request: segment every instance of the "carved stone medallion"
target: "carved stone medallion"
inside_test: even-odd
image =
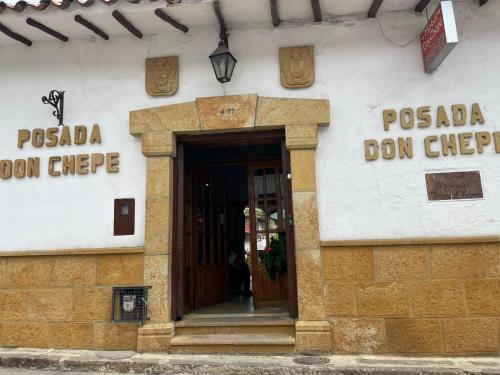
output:
[[[280,68],[281,84],[286,88],[298,88],[309,87],[314,83],[315,77],[314,54],[314,46],[304,46],[302,47],[292,47],[280,48],[279,52],[280,62]]]
[[[178,56],[168,56],[168,57],[146,58],[146,90],[149,95],[154,96],[170,96],[175,94],[178,89]]]

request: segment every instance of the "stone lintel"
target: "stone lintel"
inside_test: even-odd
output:
[[[189,102],[133,111],[129,113],[129,131],[132,136],[139,136],[148,131],[173,131],[177,132],[190,131],[195,131],[200,129],[200,124],[196,107],[196,102]]]
[[[312,124],[317,124],[320,126],[328,126],[330,122],[330,104],[328,99],[303,99],[287,98],[259,97],[258,102],[258,106],[256,122],[256,128],[289,125]]]
[[[316,124],[320,126],[328,126],[330,122],[330,104],[328,99],[307,99],[259,97],[255,94],[200,98],[195,101],[133,111],[129,115],[129,131],[131,135],[137,136],[150,131],[170,131],[180,134],[195,134],[201,131],[223,131],[254,128],[265,130],[282,128],[286,125]]]
[[[287,124],[285,128],[286,138],[286,146],[288,150],[301,149],[316,149],[318,143],[317,134],[317,124],[309,124],[291,125]]]
[[[176,153],[176,144],[175,137],[172,131],[149,131],[142,134],[142,152],[145,156],[149,157],[162,156],[170,156],[175,157]]]
[[[200,98],[196,99],[196,104],[202,130],[224,130],[254,128],[255,120],[257,105],[257,94],[246,95],[223,96]]]

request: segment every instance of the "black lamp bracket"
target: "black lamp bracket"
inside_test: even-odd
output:
[[[228,42],[230,34],[228,33],[224,33],[226,34],[220,34],[220,38],[219,45],[223,45],[228,48],[229,48],[229,44]]]
[[[55,108],[53,112],[54,117],[56,117],[59,121],[58,126],[63,126],[64,112],[64,91],[53,90],[49,92],[49,96],[43,96],[41,101],[45,104],[48,104]]]
[[[219,22],[220,28],[219,39],[220,37],[220,43],[218,44],[224,44],[227,48],[228,46],[228,41],[229,33],[228,33],[226,24],[221,10],[219,1],[214,1],[213,4],[213,8]]]

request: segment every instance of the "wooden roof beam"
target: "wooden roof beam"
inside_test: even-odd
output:
[[[188,27],[187,27],[171,17],[161,9],[157,8],[154,12],[156,16],[157,16],[164,21],[168,23],[175,28],[185,33],[189,31]]]
[[[79,15],[75,15],[74,20],[78,23],[90,30],[105,40],[109,40],[109,36],[103,31],[98,27],[92,23],[81,16]]]
[[[314,22],[321,22],[322,20],[322,15],[321,8],[319,0],[311,0],[311,4],[313,12],[314,18]]]
[[[420,0],[416,6],[415,5],[414,11],[420,13],[425,9],[430,2],[432,0]]]
[[[142,32],[139,30],[127,19],[125,17],[122,13],[117,10],[112,11],[112,16],[126,29],[133,35],[138,38],[141,39],[143,36]]]
[[[32,46],[32,41],[21,35],[13,31],[9,28],[1,23],[0,24],[0,32],[13,39],[28,46]]]
[[[30,17],[26,18],[26,23],[31,26],[36,28],[54,37],[55,38],[60,40],[64,42],[66,42],[70,39],[68,37],[53,29],[37,21]]]
[[[374,18],[376,15],[379,9],[382,4],[383,0],[373,0],[373,1],[367,15],[368,18]]]
[[[281,21],[279,18],[278,7],[278,3],[277,5],[278,0],[270,0],[270,6],[271,14],[273,25],[274,27],[278,27],[280,25]]]

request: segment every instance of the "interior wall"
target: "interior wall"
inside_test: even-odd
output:
[[[40,156],[42,164],[41,177],[0,181],[1,229],[0,250],[60,249],[86,247],[141,246],[144,242],[145,159],[141,154],[139,140],[128,134],[128,114],[130,110],[190,101],[197,97],[250,93],[255,92],[262,96],[328,98],[331,103],[332,125],[320,130],[317,163],[317,176],[321,240],[484,235],[498,234],[500,193],[500,165],[491,145],[484,154],[428,159],[417,146],[413,160],[380,160],[372,163],[365,160],[363,141],[369,138],[381,139],[387,136],[382,127],[382,109],[410,107],[479,103],[486,120],[483,130],[497,131],[498,105],[497,42],[500,24],[500,4],[492,2],[481,9],[476,4],[456,2],[460,43],[434,75],[423,74],[419,42],[413,40],[425,24],[426,18],[403,12],[380,13],[378,19],[303,26],[284,25],[277,29],[231,30],[231,49],[238,60],[232,82],[222,86],[215,81],[208,57],[217,44],[217,29],[192,30],[187,34],[167,32],[137,40],[131,37],[118,37],[108,42],[97,40],[72,40],[66,44],[55,42],[36,43],[30,48],[19,46],[2,47],[0,58],[2,125],[0,129],[0,160]],[[49,148],[17,147],[17,129],[48,128],[56,124],[50,109],[39,101],[52,89],[66,90],[65,120],[68,125],[101,125],[102,144]],[[427,203],[423,176],[427,170],[479,169],[482,173],[485,200]],[[309,89],[286,90],[279,83],[278,47],[306,44],[315,45],[316,83]],[[111,175],[100,171],[96,175],[49,177],[46,171],[48,156],[85,153],[86,152],[120,152],[120,173]],[[144,89],[144,57],[180,55],[179,90],[175,97],[149,98]],[[134,236],[113,237],[113,198],[136,198],[136,231]],[[411,135],[419,146],[424,136],[441,132],[437,129],[403,131],[395,127],[390,136]]]

